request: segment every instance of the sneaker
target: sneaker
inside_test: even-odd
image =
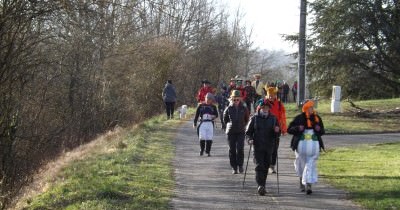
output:
[[[212,155],[209,153],[207,153],[207,156],[210,157]]]
[[[203,156],[204,151],[200,151],[200,156]]]
[[[237,169],[232,169],[232,174],[238,174],[238,173]]]
[[[239,166],[239,173],[243,173],[244,171],[243,166]]]
[[[312,193],[311,186],[312,185],[307,183],[306,186],[306,194],[308,195]]]
[[[258,190],[258,194],[262,196],[264,196],[266,193],[265,187],[263,186],[259,186],[257,192]]]

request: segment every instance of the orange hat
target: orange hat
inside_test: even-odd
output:
[[[276,87],[268,87],[267,90],[267,96],[271,96],[271,95],[275,96],[277,94],[278,90]]]
[[[314,102],[312,100],[308,100],[302,107],[302,112],[307,112],[307,111],[309,108],[314,106]]]

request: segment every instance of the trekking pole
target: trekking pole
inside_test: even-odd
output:
[[[243,179],[242,188],[244,188],[245,181],[247,172],[248,165],[249,161],[250,153],[252,148],[252,144],[250,144],[249,152],[248,153],[248,157],[245,170],[244,177]]]

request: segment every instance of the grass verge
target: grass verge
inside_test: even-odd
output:
[[[350,106],[349,102],[342,101],[341,105],[342,109],[342,113],[330,113],[330,100],[323,100],[318,102],[317,111],[324,123],[325,129],[327,133],[336,134],[361,133],[370,133],[393,132],[400,132],[399,122],[400,120],[400,114],[384,114],[383,111],[387,110],[400,109],[400,97],[395,99],[371,100],[354,102],[357,106],[375,113],[377,113],[368,117],[364,117],[356,115],[356,110]],[[294,117],[300,112],[294,103],[289,104],[284,104],[287,112],[287,123],[289,124]]]
[[[321,177],[325,178],[329,183],[336,187],[346,190],[349,194],[350,198],[360,204],[364,207],[370,209],[400,209],[400,160],[398,154],[400,150],[400,143],[385,143],[387,144],[367,145],[362,145],[350,148],[337,148],[321,155],[318,164]]]
[[[168,203],[171,197],[174,184],[172,165],[172,160],[174,156],[174,148],[173,144],[174,134],[172,128],[178,125],[182,121],[174,120],[165,121],[165,117],[160,116],[151,119],[139,125],[135,129],[124,130],[102,142],[102,146],[82,160],[76,161],[64,168],[54,178],[50,186],[40,195],[26,201],[25,209],[168,209]]]

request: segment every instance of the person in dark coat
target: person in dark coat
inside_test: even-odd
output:
[[[293,121],[289,124],[288,133],[293,135],[291,143],[291,147],[295,154],[296,157],[295,162],[295,170],[297,175],[300,179],[300,187],[301,191],[305,191],[307,194],[311,194],[312,192],[311,186],[318,181],[317,164],[317,160],[319,156],[321,149],[325,150],[323,141],[321,137],[325,132],[323,123],[321,117],[315,112],[314,108],[314,102],[311,100],[306,101],[302,108],[302,113],[296,116]]]
[[[167,117],[167,119],[173,119],[175,103],[177,98],[175,88],[171,80],[167,80],[167,83],[166,83],[162,93],[163,103],[164,101]]]
[[[245,133],[246,137],[248,140],[248,144],[254,145],[254,153],[253,153],[255,165],[256,165],[255,170],[256,174],[255,176],[258,187],[257,190],[260,195],[265,195],[266,192],[265,187],[269,167],[271,162],[272,156],[273,151],[276,143],[276,139],[280,132],[277,119],[270,111],[272,104],[268,100],[264,99],[260,99],[257,106],[256,113],[250,120],[247,126]]]
[[[249,119],[249,113],[247,108],[243,104],[241,94],[239,90],[233,90],[231,94],[229,106],[225,109],[224,114],[224,123],[226,126],[226,132],[228,140],[229,146],[229,157],[230,163],[232,170],[232,174],[238,174],[239,169],[239,173],[243,173],[244,152],[245,130],[246,125]]]
[[[249,111],[249,113],[251,113],[251,109],[252,103],[253,103],[256,96],[256,89],[251,85],[251,81],[250,80],[246,80],[245,83],[246,84],[244,88],[245,92],[246,92],[246,96],[245,101],[247,107]]]

